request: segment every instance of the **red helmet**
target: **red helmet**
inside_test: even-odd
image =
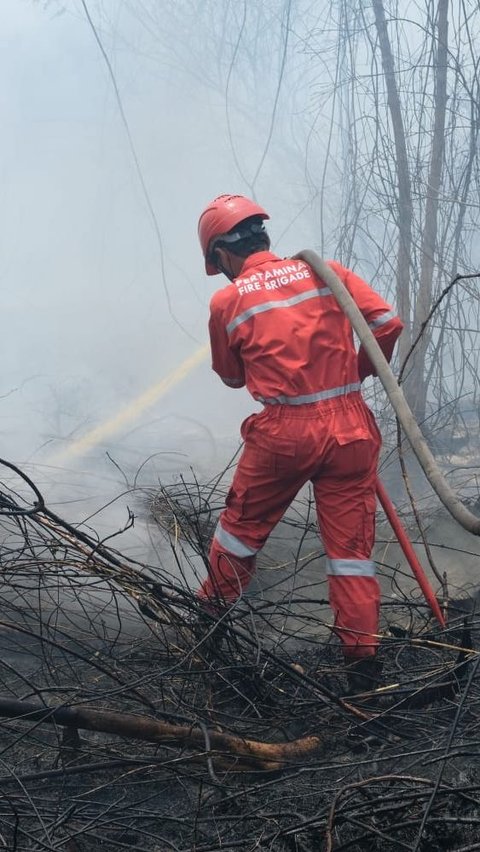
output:
[[[198,225],[198,233],[201,246],[205,259],[205,266],[207,275],[214,275],[220,273],[215,265],[210,262],[209,258],[212,241],[228,232],[245,219],[255,216],[265,219],[270,218],[264,209],[251,200],[241,195],[232,195],[224,194],[214,199],[201,214]]]

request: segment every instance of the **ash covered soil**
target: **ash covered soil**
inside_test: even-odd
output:
[[[185,611],[159,623],[130,612],[129,624],[121,625],[126,603],[117,592],[118,634],[103,628],[90,603],[91,628],[80,636],[77,621],[69,626],[5,612],[2,642],[2,695],[38,706],[84,708],[148,717],[177,726],[175,737],[169,731],[156,742],[34,720],[27,716],[3,720],[0,738],[2,756],[0,834],[6,849],[118,850],[129,848],[149,850],[319,850],[474,849],[480,837],[480,776],[478,757],[480,693],[474,644],[478,624],[473,614],[468,631],[461,616],[444,632],[419,616],[412,631],[385,637],[381,651],[386,689],[364,697],[345,698],[345,683],[338,646],[310,633],[277,642],[270,620],[278,611],[233,613],[224,641],[199,641],[184,625]],[[265,759],[261,749],[247,760],[237,754],[235,743],[247,741],[280,747],[277,757]],[[229,734],[225,743],[215,741],[215,734]],[[288,756],[281,750],[286,742],[292,744]],[[269,641],[262,640],[262,624]]]
[[[420,850],[467,850],[480,848],[480,790],[479,749],[480,695],[478,641],[480,625],[467,577],[462,600],[449,601],[449,624],[444,630],[435,624],[403,565],[383,563],[381,641],[384,687],[363,696],[348,697],[340,650],[333,636],[318,548],[311,550],[309,521],[288,521],[273,537],[274,550],[265,553],[251,595],[232,608],[220,626],[211,621],[199,632],[194,626],[197,610],[191,578],[200,572],[210,528],[200,523],[204,510],[193,512],[193,525],[178,510],[167,525],[171,560],[144,565],[103,543],[91,532],[69,525],[39,502],[33,506],[3,495],[0,729],[0,849],[80,852],[99,850],[258,850]],[[144,738],[146,718],[155,721],[148,740]]]

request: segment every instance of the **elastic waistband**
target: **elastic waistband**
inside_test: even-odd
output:
[[[259,401],[266,405],[284,405],[291,406],[308,405],[333,399],[346,396],[360,391],[361,386],[360,382],[356,382],[345,385],[327,389],[309,394],[299,395],[293,397],[282,395],[276,397],[266,398],[259,397]]]
[[[360,392],[361,386],[360,382],[356,382],[345,385],[331,388],[319,391],[313,393],[294,396],[279,395],[275,397],[266,398],[262,397],[258,397],[259,401],[266,405],[273,405],[271,406],[283,405],[295,407],[303,405],[310,405],[355,394]]]
[[[360,391],[356,391],[349,394],[325,400],[310,403],[306,403],[294,405],[287,404],[265,405],[262,411],[258,416],[271,420],[287,418],[294,419],[323,418],[334,412],[351,410],[365,407],[365,402]]]

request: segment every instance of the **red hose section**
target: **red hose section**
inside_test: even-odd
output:
[[[445,619],[433,590],[427,578],[416,553],[400,520],[393,504],[380,480],[377,480],[377,496],[388,519],[421,590],[433,613],[442,627],[446,626]]]

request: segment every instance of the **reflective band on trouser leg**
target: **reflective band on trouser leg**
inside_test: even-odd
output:
[[[374,655],[379,643],[378,630],[380,591],[375,575],[375,565],[371,560],[327,559],[327,570],[329,586],[330,604],[335,616],[335,630],[342,643],[344,655],[357,658]]]
[[[242,558],[255,555],[258,550],[243,543],[239,538],[228,532],[223,528],[219,520],[215,532],[214,537],[218,543],[226,552]]]
[[[255,570],[255,558],[256,550],[244,544],[236,537],[224,530],[219,523],[212,541],[209,556],[209,576],[202,586],[198,593],[198,597],[233,603],[247,587]]]
[[[376,573],[375,563],[371,560],[349,559],[338,559],[326,558],[326,565],[327,575],[332,576],[353,576],[358,577],[362,576],[369,577],[375,577]]]

